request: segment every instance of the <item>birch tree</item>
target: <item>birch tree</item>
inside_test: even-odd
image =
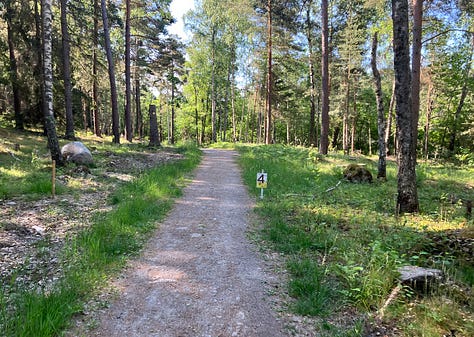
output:
[[[48,143],[48,147],[51,153],[51,157],[59,167],[64,164],[60,149],[56,131],[55,119],[53,109],[53,76],[52,53],[52,13],[51,9],[52,5],[52,0],[42,0],[42,28],[43,33],[42,37],[43,49],[43,104],[44,124],[47,135]]]

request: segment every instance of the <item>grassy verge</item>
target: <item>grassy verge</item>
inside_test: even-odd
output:
[[[374,327],[396,328],[399,335],[408,336],[474,335],[472,253],[466,252],[469,246],[454,246],[459,240],[472,240],[473,220],[466,220],[463,206],[447,202],[448,195],[472,198],[472,189],[474,185],[472,168],[441,167],[424,164],[418,166],[418,179],[421,214],[395,217],[396,179],[396,164],[390,161],[387,168],[388,181],[368,184],[352,184],[341,180],[343,167],[354,162],[350,157],[339,155],[321,156],[311,149],[277,146],[239,147],[245,181],[257,196],[260,192],[255,188],[256,173],[264,169],[268,174],[268,188],[262,201],[258,202],[257,210],[264,224],[260,237],[274,249],[285,254],[290,278],[287,291],[294,299],[291,309],[298,314],[320,317],[319,333],[334,336],[365,336]],[[415,296],[411,291],[404,291],[388,308],[382,322],[374,319],[397,283],[397,268],[403,265],[415,265],[442,269],[446,275],[445,286],[434,289],[429,296]],[[358,157],[356,163],[363,164],[376,176],[376,158]],[[347,317],[345,327],[333,325],[335,316]]]
[[[180,195],[186,176],[200,161],[200,151],[194,146],[182,146],[174,150],[184,155],[183,159],[171,162],[140,173],[134,180],[120,185],[112,195],[110,201],[113,206],[112,211],[98,214],[90,227],[68,240],[60,258],[64,272],[62,277],[51,286],[32,289],[15,288],[15,280],[13,280],[7,295],[2,291],[0,295],[0,330],[3,336],[33,336],[38,337],[58,335],[67,325],[73,314],[81,311],[83,303],[89,299],[99,287],[104,285],[108,275],[118,270],[130,256],[136,254],[143,244],[147,236],[156,226],[156,222],[164,217],[171,207],[174,198]],[[2,192],[4,197],[25,193],[25,184],[19,189],[14,189],[10,183]],[[11,176],[14,169],[10,168],[6,174]],[[127,151],[120,148],[115,148],[119,151]]]

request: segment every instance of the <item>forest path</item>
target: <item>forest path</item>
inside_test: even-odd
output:
[[[196,170],[192,182],[186,187],[183,197],[176,201],[175,206],[154,236],[150,240],[141,257],[131,262],[130,268],[114,283],[119,292],[116,301],[97,317],[99,326],[92,332],[92,336],[203,337],[228,337],[232,336],[253,337],[276,337],[285,335],[282,323],[273,312],[270,297],[265,292],[265,284],[275,282],[274,278],[266,272],[263,263],[247,238],[246,233],[249,216],[253,203],[242,182],[239,168],[236,163],[237,153],[233,151],[208,149],[204,151],[203,161]]]

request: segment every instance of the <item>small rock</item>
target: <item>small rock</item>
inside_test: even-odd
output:
[[[45,228],[38,226],[35,225],[31,227],[33,229],[39,234],[43,235],[45,231]]]

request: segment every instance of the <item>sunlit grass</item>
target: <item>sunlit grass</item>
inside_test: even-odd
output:
[[[174,150],[183,155],[182,159],[141,172],[132,181],[124,183],[113,192],[110,201],[113,206],[106,211],[97,214],[89,227],[67,241],[60,257],[64,274],[53,286],[47,289],[40,287],[34,290],[11,287],[7,298],[4,292],[0,290],[0,331],[6,336],[37,337],[58,336],[67,325],[72,316],[81,311],[85,302],[93,296],[95,291],[104,285],[108,277],[123,266],[127,258],[136,254],[140,250],[152,231],[156,228],[158,221],[164,217],[171,207],[174,199],[178,196],[187,180],[186,175],[190,173],[200,161],[200,151],[194,146],[182,145]]]
[[[395,162],[388,161],[386,182],[376,180],[377,161],[375,157],[351,157],[338,154],[323,156],[311,149],[273,145],[239,147],[244,178],[251,193],[257,197],[260,191],[255,187],[256,173],[263,170],[268,173],[268,184],[264,199],[258,202],[256,210],[264,223],[261,233],[263,240],[269,242],[273,248],[285,254],[288,258],[290,278],[287,291],[297,300],[292,307],[297,313],[321,316],[335,314],[344,307],[356,309],[361,316],[378,312],[397,282],[397,268],[402,265],[411,264],[442,269],[457,283],[469,286],[472,270],[461,260],[462,254],[430,252],[438,244],[432,241],[433,233],[468,229],[473,227],[473,221],[465,218],[465,207],[447,202],[446,197],[448,193],[459,198],[472,197],[473,174],[471,168],[454,168],[421,166],[417,178],[421,213],[396,216],[395,208],[397,191],[397,168]],[[370,184],[352,184],[343,180],[343,168],[352,163],[362,164],[373,173],[374,182]],[[465,314],[472,318],[472,311],[467,310],[452,297],[447,297],[453,304],[454,315],[461,326],[460,331],[470,331],[467,322],[458,319]],[[445,331],[434,321],[430,321],[436,331]],[[410,302],[409,298],[401,304],[406,309]],[[411,330],[406,330],[405,336],[411,336]],[[320,310],[323,302],[325,310]]]
[[[0,174],[5,176],[7,179],[16,178],[24,178],[27,174],[27,172],[17,167],[13,166],[9,168],[4,167],[0,167]]]

